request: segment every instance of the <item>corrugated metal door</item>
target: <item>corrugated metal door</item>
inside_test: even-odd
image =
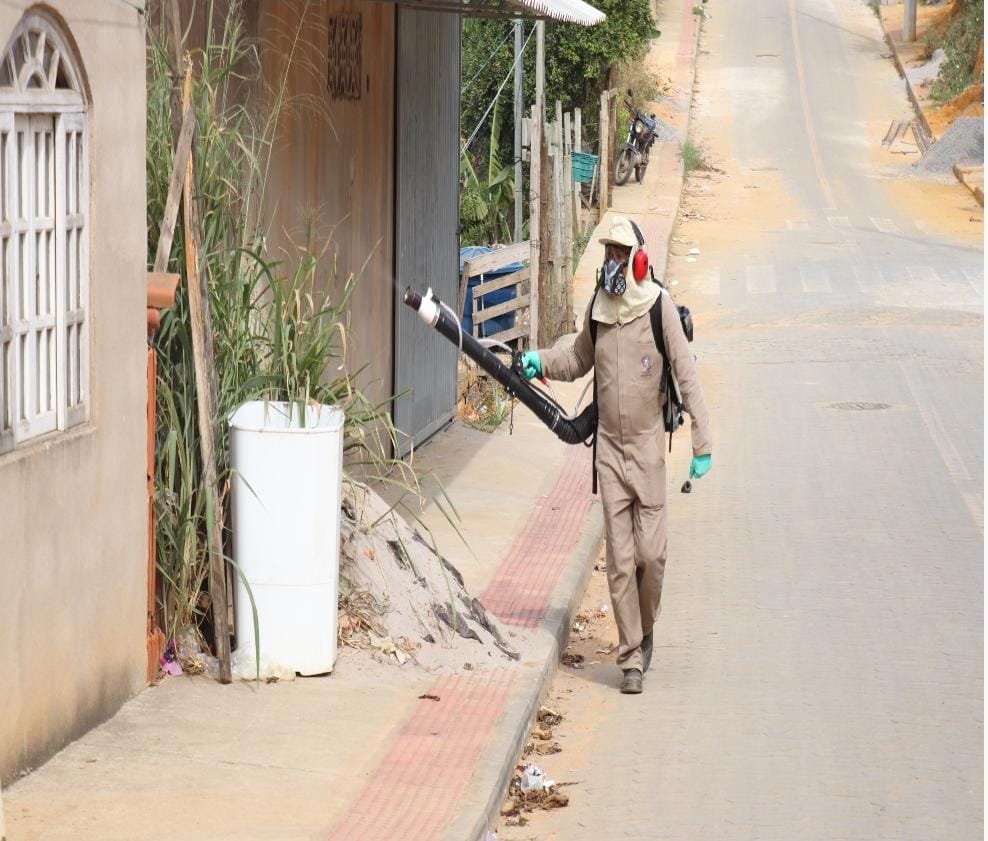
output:
[[[416,11],[399,7],[397,74],[396,260],[395,347],[395,424],[418,445],[455,416],[457,367],[457,348],[427,327],[401,302],[407,285],[424,292],[428,286],[455,309],[458,289],[459,92],[460,82],[460,18],[455,14]],[[406,453],[411,442],[405,440],[401,449]]]

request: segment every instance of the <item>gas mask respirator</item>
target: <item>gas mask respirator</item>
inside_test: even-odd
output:
[[[625,275],[628,262],[618,262],[614,257],[606,260],[598,272],[597,284],[607,295],[620,296],[624,294],[627,287]]]

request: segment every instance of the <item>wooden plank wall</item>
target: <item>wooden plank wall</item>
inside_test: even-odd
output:
[[[334,270],[340,284],[349,273],[358,274],[358,285],[352,298],[348,358],[351,370],[368,365],[358,384],[379,401],[394,393],[393,340],[394,309],[393,280],[395,6],[346,0],[319,2],[299,0],[261,0],[257,33],[262,46],[263,78],[269,97],[283,88],[290,105],[282,114],[266,190],[267,215],[271,222],[268,245],[289,257],[306,240],[308,230],[316,247],[325,249],[321,267],[329,283]],[[327,87],[328,17],[342,13],[362,14],[362,91],[359,99],[331,99]]]
[[[278,128],[278,141],[272,154],[265,199],[269,252],[289,260],[308,239],[324,253],[319,272],[331,284],[334,271],[340,282],[351,272],[361,276],[351,303],[351,329],[347,360],[351,370],[367,366],[360,380],[378,401],[393,394],[394,252],[394,87],[396,6],[347,0],[242,0],[245,35],[261,45],[262,85],[249,93],[259,118],[267,115],[264,106],[280,93],[288,102]],[[359,100],[331,100],[327,87],[329,16],[342,13],[362,14],[364,84]],[[187,50],[203,49],[209,37],[210,3],[179,0]],[[169,37],[163,0],[149,0],[147,18],[158,37]],[[212,0],[213,40],[222,39],[221,27],[232,4],[231,0]]]

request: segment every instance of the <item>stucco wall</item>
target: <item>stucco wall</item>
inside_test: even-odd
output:
[[[126,3],[103,0],[57,0],[44,6],[63,20],[63,33],[77,45],[77,65],[89,81],[90,249],[91,422],[81,428],[48,436],[0,457],[0,777],[6,782],[21,769],[36,766],[78,735],[113,714],[124,701],[143,688],[145,668],[146,552],[145,191],[145,90],[143,25],[137,11]],[[25,10],[39,5],[9,0],[0,5],[0,44],[4,45]]]

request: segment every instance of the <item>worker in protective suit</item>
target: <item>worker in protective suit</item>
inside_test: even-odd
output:
[[[522,361],[525,375],[572,382],[594,368],[599,416],[596,467],[605,516],[608,585],[619,636],[617,663],[624,673],[620,689],[624,694],[639,694],[653,651],[653,627],[659,613],[667,544],[666,490],[662,378],[663,365],[653,332],[650,309],[660,301],[663,342],[687,412],[691,417],[693,457],[690,478],[703,476],[710,469],[712,445],[708,414],[693,356],[671,297],[649,275],[641,231],[624,217],[615,217],[608,235],[600,240],[605,245],[605,261],[598,274],[598,287],[582,328],[571,347],[525,352]]]

